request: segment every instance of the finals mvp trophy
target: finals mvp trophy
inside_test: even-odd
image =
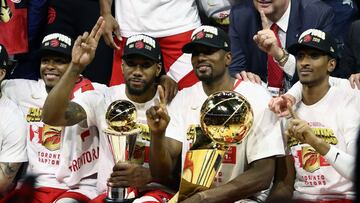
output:
[[[107,135],[115,164],[119,162],[131,162],[133,158],[137,136],[142,132],[137,126],[137,114],[135,106],[131,102],[124,100],[118,100],[111,103],[108,108],[105,116],[108,128],[103,131]],[[109,185],[107,195],[103,202],[112,203],[126,203],[131,202],[135,199],[125,199],[126,188],[111,187]],[[126,157],[126,151],[128,152]]]
[[[200,126],[192,126],[188,132],[188,138],[193,141],[190,149],[186,154],[180,185],[179,191],[169,202],[171,203],[180,202],[199,192],[210,188],[213,182],[217,172],[220,166],[224,155],[230,144],[237,144],[242,142],[249,132],[253,122],[253,113],[250,104],[241,94],[232,91],[216,92],[209,96],[207,100],[202,104],[200,115]]]

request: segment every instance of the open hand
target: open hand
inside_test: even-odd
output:
[[[117,36],[118,40],[122,41],[122,38],[120,34],[120,27],[118,23],[114,17],[110,14],[106,14],[103,16],[106,22],[107,22],[104,28],[104,32],[103,34],[105,43],[109,46],[115,49],[118,49],[119,51],[120,47],[115,43],[113,36],[113,32],[116,38]]]

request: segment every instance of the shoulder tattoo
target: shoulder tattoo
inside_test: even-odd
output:
[[[65,118],[67,122],[67,125],[73,125],[78,123],[86,119],[86,113],[84,109],[78,104],[74,102],[69,102],[69,105],[65,113]]]

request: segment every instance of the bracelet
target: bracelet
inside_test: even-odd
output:
[[[280,64],[278,65],[283,66],[287,61],[289,57],[289,53],[283,48],[282,48],[284,55],[279,59],[274,59]]]

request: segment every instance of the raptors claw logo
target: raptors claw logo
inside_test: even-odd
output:
[[[12,13],[9,6],[7,5],[6,0],[1,0],[0,9],[0,20],[5,23],[9,22],[12,16]]]

